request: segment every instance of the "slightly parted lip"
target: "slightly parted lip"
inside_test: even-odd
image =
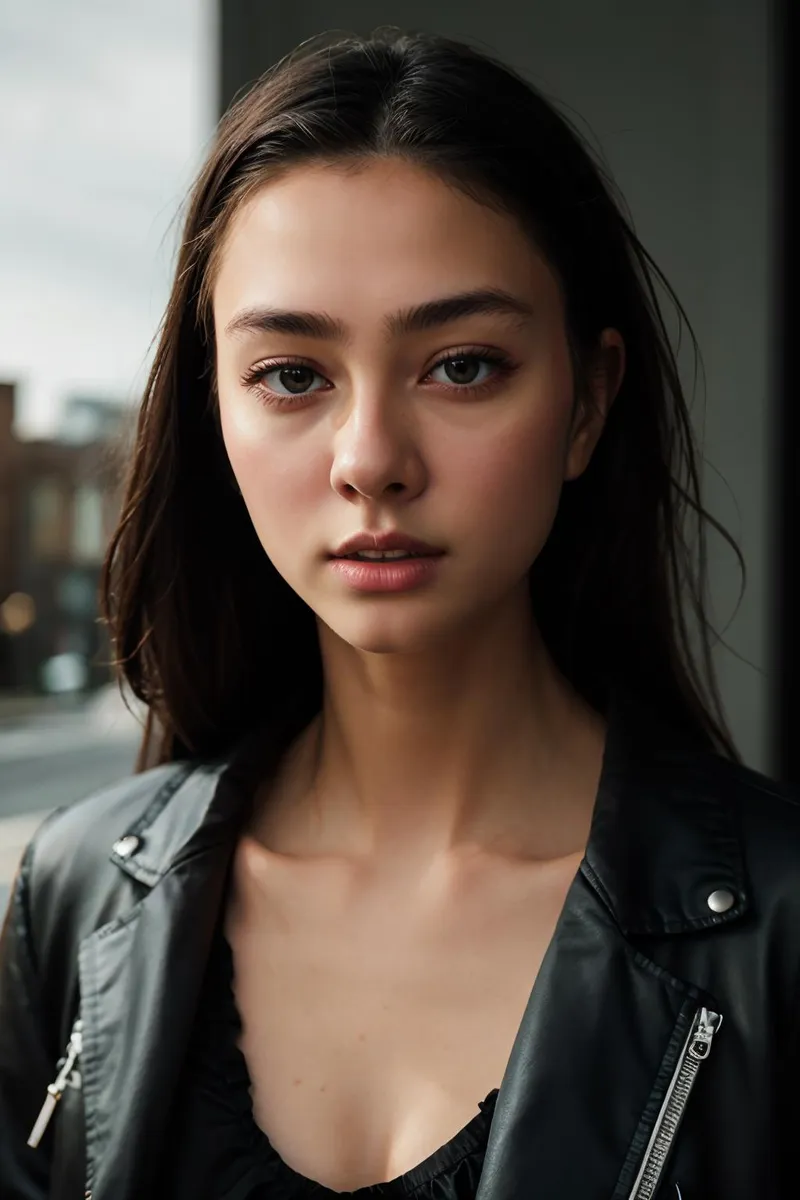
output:
[[[377,551],[402,550],[416,554],[430,556],[444,554],[442,550],[423,541],[397,531],[380,533],[360,532],[345,540],[329,557],[336,558],[343,557],[361,550],[373,550]]]

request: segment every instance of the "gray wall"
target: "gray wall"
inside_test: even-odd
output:
[[[747,563],[748,587],[736,613],[739,579],[735,558],[716,537],[709,544],[714,618],[730,648],[718,647],[716,658],[727,713],[743,757],[757,768],[772,769],[771,715],[775,684],[772,667],[771,530],[774,526],[771,379],[772,272],[772,119],[769,6],[762,0],[673,0],[669,5],[630,0],[544,0],[523,6],[518,0],[498,0],[487,6],[443,0],[430,4],[415,0],[389,4],[381,0],[303,0],[289,5],[276,0],[222,0],[222,102],[304,39],[328,29],[367,32],[384,22],[473,40],[504,59],[583,118],[628,201],[637,231],[678,292],[698,337],[705,365],[705,405],[701,388],[694,411],[707,462],[704,481],[707,504],[739,540]]]

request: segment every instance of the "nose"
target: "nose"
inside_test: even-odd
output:
[[[331,472],[331,485],[338,494],[347,499],[377,500],[390,496],[407,500],[415,498],[426,487],[427,475],[419,442],[418,432],[408,411],[403,411],[403,398],[389,394],[379,394],[373,391],[355,397],[342,424],[337,428],[334,438]]]

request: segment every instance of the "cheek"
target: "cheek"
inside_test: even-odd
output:
[[[567,402],[564,406],[548,405],[525,413],[502,430],[488,431],[480,440],[443,459],[442,468],[453,480],[452,492],[452,519],[467,538],[477,534],[501,555],[518,554],[525,558],[535,557],[546,539],[555,516],[563,483],[570,410]]]
[[[564,482],[573,417],[573,372],[566,338],[561,327],[552,329],[550,336],[543,336],[532,374],[520,382],[506,420],[498,423],[489,422],[485,435],[465,471],[469,479],[469,504],[474,520],[481,520],[487,531],[505,545],[507,554],[512,547],[532,561],[546,540],[555,517]]]
[[[313,466],[303,442],[295,437],[284,437],[256,406],[227,404],[220,396],[220,420],[224,445],[235,477],[252,521],[267,553],[279,552],[280,543],[293,541],[300,526],[308,527],[309,517],[319,506],[327,481]]]

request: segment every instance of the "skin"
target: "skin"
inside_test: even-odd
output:
[[[476,1113],[478,1101],[499,1084],[532,986],[586,844],[603,754],[605,726],[555,671],[528,606],[526,576],[550,532],[563,485],[586,470],[622,376],[625,352],[618,332],[603,331],[589,375],[589,395],[576,397],[558,280],[516,221],[468,198],[417,166],[383,159],[350,171],[324,164],[299,167],[264,185],[236,214],[226,235],[212,292],[221,430],[230,462],[261,543],[277,569],[317,615],[325,675],[324,710],[290,749],[276,777],[263,783],[252,826],[238,846],[227,918],[256,1120],[294,1170],[340,1191],[393,1178],[434,1152]],[[330,567],[327,557],[351,533],[398,528],[447,551],[432,581],[413,592],[355,593]],[[528,304],[531,314],[473,313],[428,330],[385,335],[384,320],[399,309],[475,288],[500,288]],[[236,328],[240,314],[263,307],[324,312],[347,326],[345,340]],[[506,374],[485,361],[443,362],[488,350],[506,355],[515,368]],[[281,374],[269,359],[301,359],[307,370]]]

